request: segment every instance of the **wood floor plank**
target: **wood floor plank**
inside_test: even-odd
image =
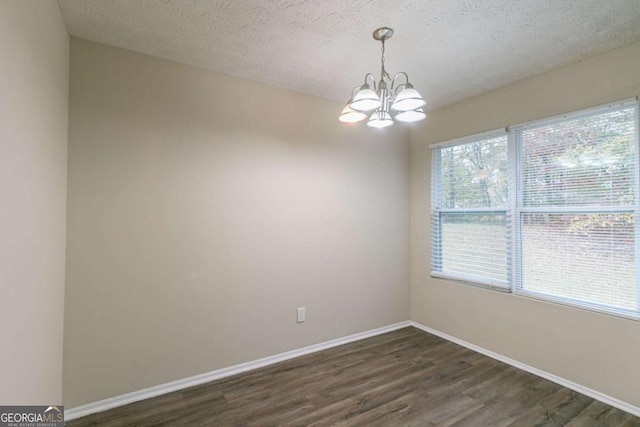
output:
[[[66,423],[70,427],[101,426],[110,427],[137,426],[365,426],[407,426],[411,427],[436,426],[567,426],[571,427],[590,426],[640,427],[639,418],[543,379],[417,329],[410,327],[308,355],[245,373],[88,416]]]
[[[565,425],[568,427],[589,426],[606,426],[610,425],[623,427],[635,425],[634,417],[624,412],[616,410],[609,406],[599,401],[592,401],[586,408]]]

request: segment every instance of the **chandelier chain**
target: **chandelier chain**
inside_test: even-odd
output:
[[[385,68],[385,41],[384,37],[381,41],[382,46],[381,49],[381,78],[386,81],[392,80],[391,79]]]

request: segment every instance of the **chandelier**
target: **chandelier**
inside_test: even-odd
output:
[[[376,128],[383,128],[394,124],[394,120],[402,122],[416,122],[424,119],[426,115],[422,107],[427,103],[409,81],[408,75],[404,72],[397,73],[392,79],[385,69],[385,41],[392,37],[393,29],[386,27],[376,29],[373,33],[373,38],[381,42],[381,76],[377,85],[374,77],[370,72],[365,75],[364,84],[353,89],[351,97],[339,117],[340,122],[353,123],[360,122],[368,118],[367,125]],[[404,83],[399,83],[398,79],[404,79]],[[372,87],[368,82],[372,81]]]

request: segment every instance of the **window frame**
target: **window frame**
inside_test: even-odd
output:
[[[515,295],[634,320],[640,320],[640,139],[639,134],[640,110],[637,97],[626,99],[506,127],[437,143],[430,145],[432,159],[431,188],[431,265],[430,277],[511,293]],[[522,163],[522,142],[519,136],[524,130],[606,113],[606,109],[619,110],[631,107],[635,108],[635,146],[634,189],[635,199],[633,205],[613,206],[576,206],[564,207],[542,206],[524,206],[522,186],[523,178],[521,171]],[[629,310],[572,298],[550,295],[523,288],[522,278],[524,261],[522,233],[523,229],[523,216],[532,213],[587,213],[631,213],[634,217],[634,249],[636,310]],[[508,189],[508,203],[506,208],[489,208],[467,209],[461,208],[443,209],[440,205],[442,191],[441,150],[443,148],[486,140],[507,135]],[[449,274],[437,269],[438,263],[433,257],[442,258],[442,233],[437,233],[436,224],[442,223],[433,216],[445,213],[477,213],[475,212],[504,213],[510,234],[507,250],[507,282],[505,286],[490,279],[479,279],[475,276],[460,274]]]

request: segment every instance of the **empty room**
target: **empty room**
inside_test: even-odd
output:
[[[75,0],[0,0],[0,320],[4,328],[0,356],[0,426],[640,426],[640,230],[639,128],[640,63],[640,2],[634,0]]]

